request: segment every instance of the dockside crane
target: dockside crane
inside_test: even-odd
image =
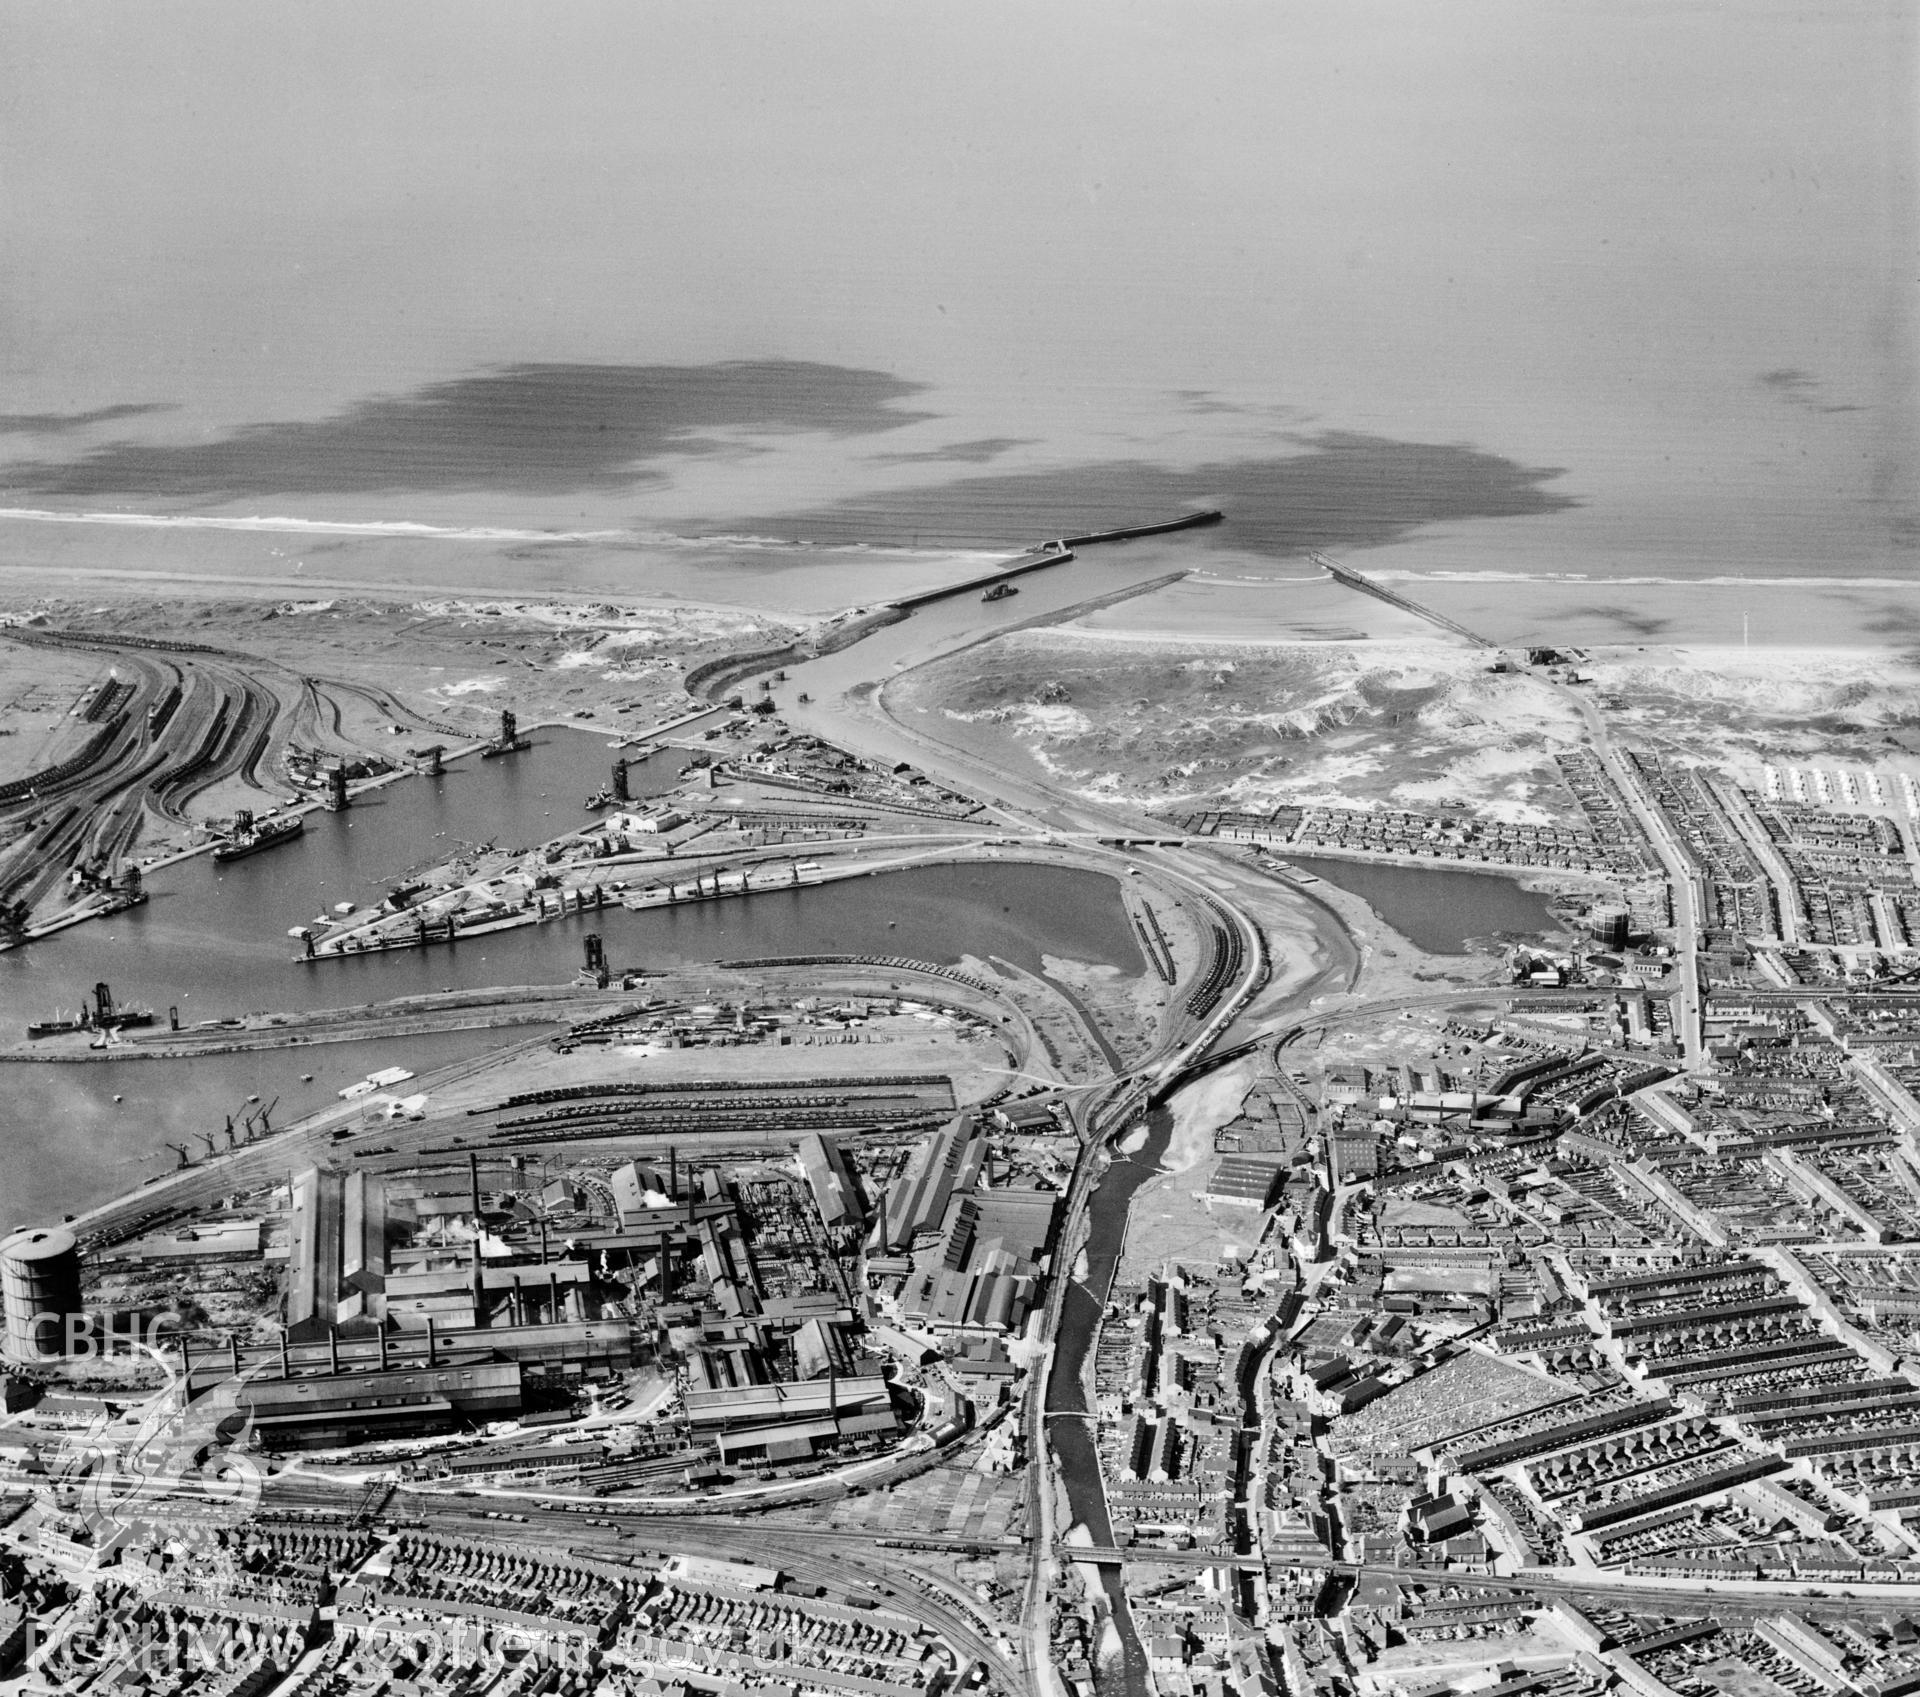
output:
[[[163,1146],[177,1154],[179,1168],[185,1168],[193,1164],[188,1149],[182,1146],[163,1142]]]
[[[217,1152],[216,1143],[213,1135],[194,1132],[188,1132],[187,1134],[192,1140],[205,1144],[207,1156],[210,1160]]]

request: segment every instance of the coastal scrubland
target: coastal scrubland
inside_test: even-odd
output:
[[[1492,652],[1446,639],[1267,643],[1054,627],[1016,632],[906,674],[889,688],[888,705],[979,753],[1033,766],[1081,797],[1167,812],[1211,808],[1257,811],[1282,804],[1449,809],[1516,823],[1581,823],[1576,802],[1561,780],[1555,758],[1587,740],[1578,707],[1557,684]],[[1620,647],[1575,652],[1555,672],[1606,704],[1626,743],[1744,772],[1764,763],[1822,760],[1895,765],[1920,753],[1920,655],[1891,650]]]

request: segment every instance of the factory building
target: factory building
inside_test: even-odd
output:
[[[82,1314],[79,1251],[73,1234],[62,1226],[20,1229],[0,1241],[0,1303],[4,1308],[4,1350],[7,1357],[25,1362],[64,1354],[69,1318]]]
[[[610,835],[637,834],[655,835],[668,833],[687,823],[687,815],[668,806],[644,811],[620,811],[609,815],[606,820],[606,830]]]
[[[426,1435],[517,1416],[523,1407],[523,1368],[519,1361],[471,1360],[439,1365],[326,1373],[307,1377],[252,1378],[237,1390],[236,1403],[252,1420],[262,1447],[271,1450],[333,1448],[369,1441]]]
[[[798,1158],[823,1224],[829,1232],[846,1227],[858,1227],[864,1220],[864,1202],[858,1180],[837,1140],[827,1134],[811,1133],[800,1140]]]
[[[752,1455],[780,1461],[800,1459],[811,1454],[817,1442],[890,1434],[900,1427],[886,1380],[878,1375],[849,1378],[828,1377],[797,1383],[775,1383],[704,1389],[689,1387],[685,1394],[686,1416],[694,1432],[715,1439],[725,1462]]]
[[[241,1376],[366,1373],[467,1362],[507,1360],[523,1364],[529,1375],[553,1379],[579,1373],[594,1374],[626,1371],[647,1359],[645,1341],[624,1318],[551,1325],[496,1325],[486,1329],[454,1330],[436,1327],[356,1336],[336,1334],[320,1344],[244,1345],[230,1337],[224,1348],[188,1347],[191,1358],[184,1370],[195,1395]]]
[[[321,1342],[334,1328],[365,1329],[385,1319],[385,1279],[388,1271],[388,1210],[384,1179],[364,1172],[345,1173],[329,1168],[308,1168],[293,1177],[285,1318],[291,1342]]]
[[[901,1309],[907,1319],[936,1332],[1004,1333],[1020,1329],[1036,1299],[1057,1210],[1059,1195],[1048,1190],[975,1190],[951,1198],[937,1260],[916,1269],[905,1288]]]
[[[1208,1185],[1206,1194],[1210,1200],[1265,1210],[1271,1206],[1284,1176],[1285,1158],[1278,1154],[1241,1153],[1228,1155],[1220,1161]]]
[[[888,1189],[879,1234],[885,1239],[878,1247],[897,1252],[910,1248],[916,1236],[942,1230],[951,1197],[974,1189],[986,1160],[987,1146],[972,1117],[964,1114],[916,1148],[897,1180]]]
[[[442,1255],[443,1264],[390,1270],[385,1280],[384,1313],[393,1324],[406,1329],[423,1329],[430,1318],[440,1329],[482,1326],[503,1310],[508,1324],[564,1323],[584,1317],[579,1291],[591,1281],[588,1266],[581,1260],[562,1260],[531,1264],[472,1266],[471,1262],[450,1262]]]
[[[611,1173],[610,1182],[615,1204],[623,1224],[629,1224],[641,1217],[672,1206],[674,1178],[638,1162],[630,1161]]]
[[[840,1326],[826,1318],[817,1316],[805,1321],[793,1334],[792,1343],[796,1376],[803,1381],[827,1376],[851,1376],[853,1369],[852,1355]]]

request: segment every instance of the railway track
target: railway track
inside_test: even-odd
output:
[[[442,735],[467,739],[472,733],[424,719],[381,689],[298,676],[276,662],[214,646],[119,633],[8,628],[0,636],[28,647],[68,649],[110,657],[114,672],[94,687],[79,712],[95,731],[79,750],[44,771],[0,786],[0,822],[22,827],[10,848],[0,852],[0,906],[24,903],[27,913],[54,896],[71,868],[86,864],[111,877],[139,841],[150,814],[176,827],[190,826],[192,804],[217,786],[235,780],[266,796],[285,797],[275,767],[279,753],[303,735],[342,754],[366,754],[346,730],[336,693],[362,701],[388,722],[418,724]]]

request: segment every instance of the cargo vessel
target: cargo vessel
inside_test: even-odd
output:
[[[109,985],[103,982],[95,986],[94,1004],[90,1006],[84,998],[77,1013],[69,1018],[57,1010],[52,1020],[28,1023],[27,1035],[30,1040],[66,1035],[107,1032],[150,1026],[156,1021],[154,1012],[147,1008],[116,1006]]]
[[[213,860],[223,863],[236,860],[278,845],[299,836],[304,831],[304,820],[299,814],[281,819],[256,822],[246,809],[236,813],[233,833],[213,848]]]

